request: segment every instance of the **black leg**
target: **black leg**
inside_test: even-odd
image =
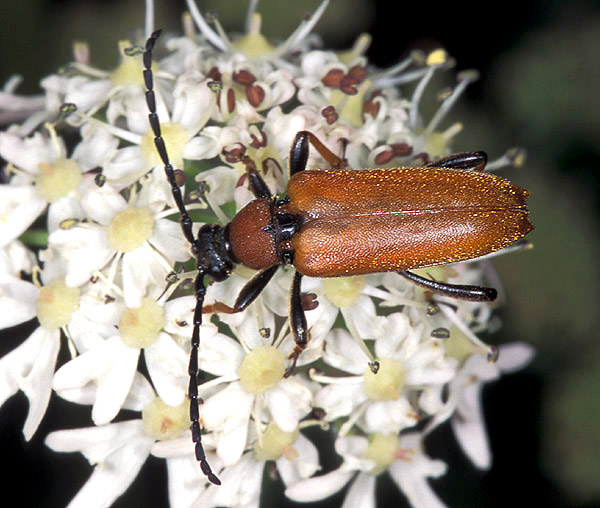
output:
[[[249,188],[256,198],[260,198],[271,199],[273,196],[270,190],[262,177],[257,170],[255,162],[248,156],[244,155],[239,159],[245,164],[249,182]]]
[[[278,264],[261,271],[254,276],[241,290],[237,298],[233,307],[227,305],[221,302],[216,302],[211,305],[207,305],[203,307],[203,313],[208,314],[218,313],[231,314],[237,313],[246,309],[259,295],[270,281],[280,266]]]
[[[292,364],[285,374],[285,377],[289,377],[293,372],[299,355],[303,352],[307,345],[309,340],[309,335],[306,318],[301,299],[301,284],[302,274],[296,270],[291,288],[290,297],[290,316],[289,316],[291,332],[296,344],[294,349],[288,358],[292,360]]]
[[[489,301],[494,301],[497,297],[497,291],[493,288],[470,285],[458,285],[439,282],[419,276],[409,271],[400,271],[399,274],[415,284],[420,286],[434,293],[454,298],[463,300],[480,302]]]
[[[289,156],[289,166],[290,176],[300,171],[305,170],[309,154],[309,142],[316,149],[327,162],[330,169],[339,169],[347,167],[347,161],[337,156],[322,143],[315,135],[308,131],[299,131],[296,135],[291,148]]]
[[[487,154],[481,150],[476,152],[461,152],[436,160],[424,166],[428,168],[440,168],[463,169],[478,171],[483,171],[487,162]]]

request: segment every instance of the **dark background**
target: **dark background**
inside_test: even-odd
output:
[[[403,2],[347,0],[333,2],[315,31],[323,35],[330,48],[347,49],[360,32],[370,32],[374,39],[368,54],[372,63],[382,68],[396,62],[411,49],[443,47],[457,60],[457,70],[477,68],[482,78],[470,87],[441,128],[460,120],[465,128],[452,145],[456,151],[483,149],[494,159],[511,146],[520,145],[528,149],[528,161],[523,169],[503,173],[530,191],[534,250],[503,257],[495,262],[506,290],[507,304],[498,312],[505,326],[490,339],[498,344],[523,340],[537,347],[537,358],[527,370],[507,377],[485,388],[485,408],[495,460],[491,472],[476,471],[460,452],[448,428],[440,429],[428,442],[429,454],[449,462],[449,474],[432,484],[449,507],[525,505],[532,495],[536,505],[551,507],[600,507],[600,402],[596,394],[600,385],[597,309],[600,278],[598,258],[600,197],[600,102],[597,95],[600,85],[600,2],[591,0],[559,1],[526,0],[476,4],[456,2]],[[131,36],[133,29],[143,26],[143,1],[5,0],[0,4],[0,83],[16,72],[26,77],[20,92],[36,93],[39,79],[70,60],[72,40],[88,40],[96,67],[110,69],[118,60],[116,41]],[[21,430],[27,411],[27,400],[19,393],[0,408],[0,444],[8,471],[4,474],[5,495],[16,495],[20,506],[65,506],[92,471],[81,455],[55,454],[42,444],[49,431],[89,425],[89,407],[78,408],[53,396],[46,419],[30,443],[23,441]],[[164,463],[149,459],[135,484],[115,506],[166,506]],[[280,38],[291,32],[304,14],[317,5],[317,1],[264,0],[260,5],[265,35]],[[246,1],[200,1],[202,11],[216,11],[227,30],[242,30]],[[157,1],[156,27],[178,30],[184,1]],[[379,481],[380,505],[398,505],[399,493],[387,478]],[[12,332],[1,336],[1,353],[14,349],[26,335]],[[437,77],[428,88],[430,99],[452,74]],[[322,506],[340,506],[344,495],[340,495]],[[288,506],[276,494],[270,506]],[[423,109],[435,111],[433,103]]]

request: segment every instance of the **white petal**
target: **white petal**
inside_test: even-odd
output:
[[[84,430],[97,432],[88,432],[76,438],[83,450],[84,455],[93,463],[98,463],[91,476],[83,487],[69,504],[69,508],[108,508],[132,483],[147,458],[153,439],[143,434],[142,420],[136,420],[132,422],[123,422],[105,427],[115,427],[107,432],[105,428],[99,427]],[[60,431],[49,435],[46,442],[50,447],[57,451],[74,451],[73,444],[68,442],[69,437],[60,435]],[[75,431],[61,431],[70,433],[71,437]]]
[[[70,287],[79,287],[88,281],[94,271],[103,268],[114,254],[113,250],[109,248],[106,242],[106,235],[103,229],[76,227],[69,230],[58,230],[49,235],[49,244],[58,250],[66,261],[67,273],[65,278],[66,284]]]
[[[187,260],[191,257],[189,245],[182,233],[181,226],[176,222],[164,219],[160,219],[155,222],[152,236],[150,242],[159,252],[166,256],[169,260],[182,262]]]
[[[300,419],[311,410],[310,404],[312,397],[310,391],[292,379],[288,378],[282,380],[272,389],[265,394],[267,404],[275,422],[280,429],[285,432],[293,432],[297,427]]]
[[[336,328],[327,336],[327,344],[323,359],[330,365],[336,368],[358,376],[362,376],[367,367],[367,363],[368,359],[357,341],[346,331],[340,328]]]
[[[207,399],[201,407],[201,417],[206,429],[212,430],[218,440],[217,447],[217,452],[225,465],[235,464],[241,456],[245,446],[251,409],[254,397],[243,390],[239,382],[235,382],[230,384],[224,389]]]
[[[57,154],[53,144],[49,138],[45,137],[41,133],[36,133],[31,137],[24,139],[14,133],[8,132],[0,132],[0,154],[2,158],[10,162],[16,167],[33,175],[39,174],[38,164],[43,163],[51,163],[58,157],[64,154]]]
[[[142,175],[151,169],[151,165],[142,157],[142,153],[140,147],[136,145],[122,148],[119,149],[113,159],[104,166],[103,173],[108,179],[124,182],[134,181]]]
[[[56,372],[53,383],[53,387],[59,394],[63,390],[82,387],[91,382],[95,382],[97,388],[95,401],[92,412],[92,417],[95,424],[100,425],[110,422],[117,414],[121,408],[131,388],[139,354],[139,350],[125,346],[119,337],[113,337],[98,347],[90,350],[75,358],[63,366]]]
[[[235,465],[227,467],[220,472],[219,476],[222,482],[222,486],[210,485],[204,494],[199,500],[197,506],[202,507],[222,506],[244,508],[258,508],[259,504],[261,485],[264,467],[264,463],[253,459],[254,453],[248,453],[241,457],[240,461]]]
[[[24,435],[27,440],[31,439],[38,427],[45,413],[51,393],[51,382],[55,367],[60,344],[60,334],[59,330],[50,332],[39,327],[21,345],[0,359],[0,406],[19,389],[24,392],[30,403],[28,415],[23,430]]]
[[[164,265],[160,263],[154,258],[152,249],[146,242],[139,247],[123,255],[122,264],[123,291],[125,304],[130,308],[137,308],[141,306],[142,298],[147,295],[149,286],[163,287],[168,272]]]
[[[198,83],[193,83],[188,80],[181,80],[176,85],[174,91],[175,102],[173,106],[173,110],[172,121],[179,123],[190,133],[195,134],[204,126],[210,117],[216,104],[216,97],[212,90],[207,86],[208,80]]]
[[[318,450],[312,442],[301,434],[292,446],[299,455],[291,460],[283,456],[277,460],[277,468],[283,482],[287,486],[310,477],[320,469]]]
[[[365,418],[367,429],[371,433],[377,432],[383,434],[398,433],[401,429],[415,425],[418,421],[418,416],[406,398],[402,395],[398,400],[392,401],[374,402],[369,405],[365,413]]]
[[[19,186],[5,184],[0,186],[0,247],[5,246],[18,237],[25,231],[46,208],[47,202],[41,199],[33,187],[29,185]]]
[[[211,159],[219,155],[221,148],[221,144],[219,143],[211,136],[200,135],[192,138],[186,145],[183,152],[184,158],[194,160]],[[202,179],[205,173],[201,173]]]
[[[375,508],[375,483],[376,479],[373,475],[360,472],[352,483],[346,495],[342,508]]]
[[[200,332],[200,345],[199,360],[202,370],[218,376],[231,375],[235,375],[244,358],[244,351],[238,342],[229,337],[219,333],[215,333],[215,328],[211,325],[202,325]]]
[[[490,469],[492,461],[491,451],[487,435],[481,402],[481,393],[482,383],[477,383],[466,386],[461,394],[457,409],[451,419],[451,425],[456,438],[464,452],[469,458],[475,466],[481,469]]]
[[[61,222],[66,219],[84,219],[84,214],[78,199],[70,195],[69,196],[61,198],[51,204],[48,209],[48,232],[51,233],[59,229]]]
[[[11,275],[3,275],[0,281],[0,308],[3,310],[0,313],[0,329],[8,328],[25,322],[35,317],[36,313],[35,306],[39,293],[39,289],[33,284]]]
[[[314,402],[314,406],[321,408],[326,412],[326,420],[331,421],[341,417],[349,415],[353,410],[366,399],[366,395],[361,388],[362,378],[357,378],[356,383],[348,384],[331,384],[324,387],[315,395]]]
[[[401,436],[400,446],[404,449],[418,450],[409,460],[398,459],[391,464],[388,470],[392,478],[406,496],[413,507],[418,508],[442,508],[446,506],[437,496],[427,481],[428,477],[439,477],[446,473],[447,467],[442,461],[431,459],[419,451],[422,447],[418,433],[414,433]]]
[[[80,131],[83,140],[73,149],[72,159],[76,160],[81,165],[83,172],[88,171],[96,167],[104,167],[106,163],[116,152],[119,144],[119,140],[109,132],[109,131],[103,124],[99,123],[87,123],[83,125]]]
[[[101,188],[90,182],[86,182],[81,200],[81,206],[89,218],[96,222],[105,226],[108,225],[116,214],[124,210],[128,205],[126,200],[119,194],[117,190],[110,185],[106,184]]]
[[[350,471],[341,468],[326,474],[314,477],[298,482],[286,488],[285,495],[292,500],[299,502],[313,502],[327,498],[339,491],[347,484],[355,473],[355,471]]]
[[[197,462],[193,455],[178,457],[172,457],[167,460],[169,502],[170,508],[192,508],[198,498],[205,490],[205,481]]]
[[[497,363],[503,373],[509,373],[520,369],[526,367],[535,355],[535,349],[529,344],[521,342],[516,342],[500,346],[500,354]]]
[[[181,347],[177,345],[173,339],[165,333],[159,333],[157,340],[144,350],[144,355],[150,376],[155,387],[158,395],[167,405],[174,407],[181,405],[184,401],[186,394],[187,386],[189,378],[187,372],[188,356]]]

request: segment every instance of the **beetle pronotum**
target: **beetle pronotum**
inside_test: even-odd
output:
[[[285,375],[290,375],[297,359],[308,343],[309,333],[301,298],[302,276],[333,277],[395,271],[409,280],[435,293],[473,301],[492,301],[498,296],[494,288],[442,283],[421,277],[407,270],[472,259],[499,250],[523,237],[531,230],[526,203],[528,192],[499,177],[483,172],[487,159],[483,152],[468,152],[452,155],[419,168],[373,169],[356,170],[346,169],[346,161],[334,154],[309,131],[298,132],[290,150],[287,196],[281,199],[273,195],[249,157],[243,154],[238,158],[245,166],[250,188],[255,197],[226,225],[203,225],[195,236],[164,142],[157,113],[151,66],[153,49],[161,30],[153,33],[146,42],[143,63],[150,125],[181,220],[181,227],[196,259],[195,306],[189,368],[190,421],[196,456],[203,472],[213,484],[221,484],[207,462],[201,441],[198,388],[198,356],[204,299],[206,294],[205,275],[218,282],[227,278],[237,263],[259,271],[243,288],[232,307],[219,302],[204,311],[227,313],[241,312],[254,301],[282,265],[293,265],[295,269],[290,295],[290,326],[296,345],[289,357],[292,363]],[[305,170],[310,144],[320,153],[332,169],[324,170]]]

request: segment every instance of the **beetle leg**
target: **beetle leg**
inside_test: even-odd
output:
[[[301,297],[301,282],[302,274],[296,270],[291,288],[290,297],[290,328],[296,344],[293,351],[287,358],[292,360],[292,364],[283,377],[288,377],[292,374],[299,356],[305,349],[309,340],[309,336],[305,313],[303,307]]]
[[[203,307],[203,313],[215,313],[232,314],[240,312],[246,309],[259,295],[270,281],[280,266],[278,264],[261,271],[254,276],[241,290],[235,302],[233,308],[221,302],[217,302]]]
[[[271,191],[262,177],[257,170],[255,162],[249,156],[245,155],[240,159],[245,165],[246,172],[249,179],[249,188],[256,198],[261,198],[270,199],[273,197]]]
[[[440,168],[461,169],[477,171],[483,171],[487,162],[487,154],[482,151],[478,151],[474,152],[461,152],[436,160],[425,165],[426,168]]]
[[[308,131],[299,131],[296,135],[292,144],[289,156],[289,164],[290,176],[298,172],[305,170],[309,154],[309,142],[327,162],[330,168],[335,169],[340,169],[348,166],[346,159],[337,156],[318,139],[315,135]]]
[[[399,271],[397,273],[417,285],[437,294],[463,300],[480,302],[489,301],[494,301],[497,297],[497,291],[493,288],[471,285],[463,285],[443,283],[422,277],[409,271]]]

